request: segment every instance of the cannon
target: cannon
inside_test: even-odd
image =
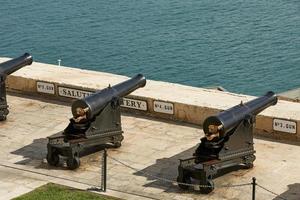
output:
[[[25,54],[21,56],[7,61],[2,63],[0,63],[0,79],[1,83],[0,90],[0,121],[2,121],[6,120],[7,116],[9,113],[6,97],[6,87],[5,83],[6,77],[14,72],[27,65],[31,65],[32,61],[33,61],[32,57],[29,53],[25,53]]]
[[[205,136],[200,139],[201,141],[194,153],[192,157],[185,159],[181,159],[178,168],[178,175],[177,179],[179,187],[182,189],[188,189],[191,184],[199,185],[200,192],[206,194],[210,193],[215,188],[212,179],[221,175],[225,172],[243,168],[248,169],[253,167],[253,163],[256,158],[254,154],[255,153],[253,139],[253,130],[256,115],[268,107],[277,103],[277,97],[271,90],[264,95],[246,103],[241,102],[240,104],[221,112],[217,115],[206,118],[203,124],[203,129]]]
[[[110,144],[117,148],[120,147],[123,139],[123,132],[121,126],[121,120],[120,105],[122,98],[139,88],[145,86],[146,80],[144,76],[139,74],[132,78],[116,85],[112,87],[110,86],[91,95],[85,98],[74,101],[71,107],[73,118],[71,118],[69,124],[65,129],[65,130],[52,136],[48,137],[47,151],[47,160],[50,165],[54,166],[58,165],[60,156],[65,157],[67,166],[70,169],[77,169],[80,165],[80,155],[83,150],[105,144]]]

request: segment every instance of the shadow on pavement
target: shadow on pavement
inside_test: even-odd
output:
[[[143,185],[146,187],[152,187],[162,189],[167,192],[177,193],[181,193],[188,192],[195,193],[196,191],[191,188],[187,191],[179,189],[179,187],[170,181],[176,181],[178,174],[179,159],[185,159],[191,157],[195,151],[198,145],[198,144],[193,147],[187,150],[173,156],[169,158],[157,159],[156,163],[133,174],[135,175],[146,177],[148,181],[152,181],[151,183]],[[236,166],[228,167],[219,171],[213,178],[213,181],[219,177],[224,179],[223,175],[238,171],[234,176],[241,176],[249,171],[243,166],[240,165]],[[169,181],[165,181],[161,179],[171,180]]]
[[[46,158],[47,150],[47,138],[40,138],[38,139],[34,139],[32,143],[23,147],[12,152],[11,153],[16,155],[23,156],[24,160],[16,162],[15,164],[27,165],[28,164],[33,160],[44,160],[42,159]]]
[[[41,138],[37,139],[34,139],[32,143],[23,147],[12,152],[10,153],[23,157],[23,160],[18,161],[13,164],[32,166],[38,169],[60,169],[69,170],[66,166],[65,161],[66,159],[61,157],[60,162],[58,166],[49,166],[46,160],[47,152],[47,147],[48,139],[46,138]],[[107,144],[107,145],[102,144],[94,147],[84,149],[80,154],[81,159],[84,160],[89,160],[89,162],[92,158],[94,163],[98,161],[94,159],[100,159],[95,156],[93,157],[92,153],[93,154],[102,150],[113,147],[112,146],[112,145]],[[82,164],[87,162],[81,162]],[[90,157],[87,155],[92,155]]]
[[[182,192],[182,190],[180,190],[170,182],[164,181],[157,178],[155,177],[160,177],[169,180],[176,181],[178,172],[179,159],[183,159],[186,158],[191,157],[198,145],[195,145],[195,146],[191,148],[173,156],[169,158],[167,158],[157,159],[155,164],[154,164],[135,173],[134,174],[138,176],[143,176],[147,178],[147,180],[150,180],[154,182],[152,182],[143,186],[147,187],[151,187],[158,188],[162,189],[166,191],[178,192]]]
[[[288,185],[288,190],[285,192],[274,198],[273,200],[286,200],[284,199],[291,200],[299,200],[300,198],[300,183],[296,183]]]

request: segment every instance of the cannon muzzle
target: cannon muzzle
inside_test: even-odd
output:
[[[7,61],[0,64],[0,74],[3,75],[8,75],[14,72],[27,65],[31,65],[33,61],[32,57],[29,53],[25,53],[25,54],[21,56]]]
[[[242,103],[222,112],[215,116],[211,116],[207,118],[204,122],[203,127],[206,137],[210,140],[216,137],[221,137],[236,127],[244,120],[251,117],[256,115],[268,107],[277,103],[277,97],[274,92],[270,91],[264,95],[246,103]]]
[[[101,112],[102,108],[103,110],[107,104],[118,99],[127,95],[139,88],[144,87],[146,83],[146,79],[145,78],[142,74],[139,74],[128,80],[111,87],[110,85],[109,87],[99,91],[94,94],[87,97],[83,99],[76,100],[72,105],[72,113],[75,119],[79,116],[84,116],[84,118],[89,119],[93,118],[93,117]]]

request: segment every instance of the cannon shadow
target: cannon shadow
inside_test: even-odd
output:
[[[285,192],[274,198],[273,200],[280,200],[284,199],[293,200],[299,200],[300,198],[300,183],[296,183],[288,185],[288,190]]]
[[[155,164],[149,166],[141,170],[134,173],[134,175],[146,177],[148,181],[152,181],[153,182],[143,185],[145,187],[152,187],[162,189],[166,192],[173,193],[181,193],[185,192],[192,193],[196,192],[191,188],[188,190],[183,190],[173,183],[177,180],[178,172],[179,160],[188,158],[192,156],[198,146],[198,144],[186,150],[171,157],[167,158],[157,159]],[[214,180],[222,176],[231,172],[239,170],[243,170],[245,168],[242,166],[232,166],[234,167],[229,167],[222,170],[219,170],[218,174],[214,176]]]
[[[23,158],[23,159],[14,163],[14,164],[31,166],[37,169],[58,169],[69,170],[65,165],[64,161],[66,160],[62,159],[58,166],[49,166],[46,160],[47,152],[47,147],[48,139],[46,138],[40,138],[38,139],[34,139],[32,143],[9,153],[16,155],[24,157]],[[89,148],[85,148],[80,154],[80,158],[83,158],[87,156],[98,152],[108,148],[112,148],[112,145],[106,144],[103,144]]]
[[[38,139],[34,139],[32,143],[23,147],[12,152],[11,153],[16,155],[23,156],[23,160],[16,162],[15,164],[25,165],[29,165],[34,164],[31,162],[35,161],[35,165],[37,161],[41,161],[46,157],[47,151],[47,139],[45,138],[40,138]]]
[[[198,145],[196,145],[180,153],[168,158],[165,158],[157,159],[155,164],[149,166],[141,170],[134,173],[135,174],[133,175],[146,177],[148,181],[153,181],[150,183],[145,184],[142,186],[147,187],[158,188],[163,190],[167,192],[178,193],[182,193],[183,191],[179,189],[176,185],[172,184],[172,181],[176,181],[177,177],[179,161],[179,159],[182,159],[190,157],[194,152]],[[160,178],[168,180],[169,181],[164,181],[160,179]]]

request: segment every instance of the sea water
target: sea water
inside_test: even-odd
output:
[[[149,79],[165,81],[200,87],[220,85],[230,91],[255,95],[259,95],[269,90],[280,92],[300,86],[300,0],[183,0],[90,0],[86,1],[76,0],[57,1],[53,0],[33,0],[19,1],[15,0],[5,1],[0,0],[0,56],[15,57],[29,51],[34,57],[35,61],[56,64],[60,58],[62,65],[86,69],[109,72],[130,76],[141,72]]]

